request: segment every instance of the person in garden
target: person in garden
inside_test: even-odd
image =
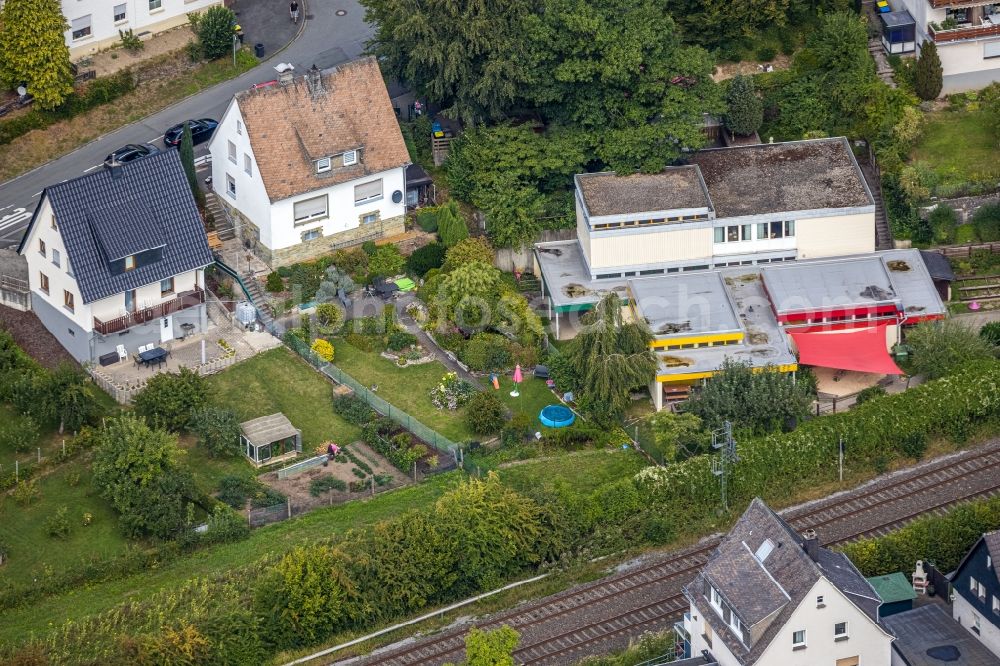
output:
[[[340,451],[340,447],[331,441],[328,445],[327,450],[328,459],[331,461],[335,460]]]

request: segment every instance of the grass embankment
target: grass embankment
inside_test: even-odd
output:
[[[240,52],[235,67],[231,56],[204,63],[192,63],[182,48],[138,65],[134,69],[138,82],[135,90],[112,102],[42,130],[34,130],[0,147],[0,180],[8,180],[69,152],[103,135],[157,112],[178,101],[216,84],[237,77],[258,65],[257,59],[246,49]]]
[[[926,123],[921,137],[911,153],[911,163],[925,166],[933,172],[937,180],[934,193],[945,197],[963,193],[970,188],[974,190],[995,184],[1000,178],[1000,162],[997,158],[996,138],[992,125],[986,113],[970,104],[965,109],[936,111],[926,114]],[[964,238],[966,243],[972,238]]]

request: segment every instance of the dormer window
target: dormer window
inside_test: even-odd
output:
[[[330,171],[332,167],[332,161],[330,157],[324,157],[316,161],[316,173],[322,173]]]
[[[131,255],[124,258],[124,270],[127,272],[135,269],[136,265],[135,260],[135,255]]]
[[[356,164],[357,160],[357,150],[351,150],[343,153],[343,165],[346,166]]]
[[[764,562],[774,549],[774,543],[771,539],[766,539],[759,546],[754,555],[759,562]]]

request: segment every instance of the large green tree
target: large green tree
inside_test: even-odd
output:
[[[97,444],[93,465],[94,481],[102,496],[110,502],[119,513],[123,529],[129,536],[150,535],[162,538],[174,537],[184,527],[190,498],[194,497],[195,490],[191,474],[179,466],[178,461],[181,452],[177,445],[176,437],[162,430],[152,429],[139,417],[126,413],[108,420],[96,436]]]
[[[59,433],[62,434],[66,428],[75,432],[96,413],[97,408],[93,385],[89,382],[85,373],[74,365],[63,363],[50,376],[48,390],[51,411],[59,422]]]
[[[916,65],[914,80],[914,91],[919,98],[929,101],[936,99],[941,93],[943,82],[943,75],[942,64],[938,52],[936,44],[933,40],[925,40],[921,45]]]
[[[763,121],[763,104],[757,94],[752,77],[738,75],[729,82],[725,97],[727,110],[724,116],[725,126],[733,133],[739,135],[752,135],[759,129]]]
[[[7,0],[0,11],[0,79],[5,87],[12,88],[24,83],[40,109],[52,109],[60,106],[73,91],[73,75],[70,69],[69,50],[65,43],[64,32],[69,28],[63,15],[60,3],[56,0]]]
[[[214,59],[219,58],[230,53],[233,47],[234,29],[236,22],[235,13],[230,9],[221,5],[217,5],[206,10],[197,22],[197,34],[203,54],[206,59]]]
[[[208,394],[208,389],[205,379],[195,371],[182,367],[178,373],[161,373],[151,378],[136,396],[133,402],[135,409],[138,414],[147,418],[151,424],[174,431],[178,431],[186,427],[193,412],[205,404]]]
[[[650,348],[651,334],[643,324],[623,321],[620,296],[611,291],[584,318],[584,326],[569,346],[570,360],[580,380],[580,407],[598,422],[609,424],[621,417],[630,402],[631,389],[647,385],[653,377],[657,368],[657,361]]]

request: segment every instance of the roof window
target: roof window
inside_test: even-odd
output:
[[[765,539],[756,550],[754,554],[757,560],[763,563],[774,549],[774,542],[769,539]]]
[[[347,166],[355,164],[357,161],[357,150],[351,150],[343,152],[343,165]]]
[[[332,161],[330,157],[324,157],[316,160],[316,173],[323,173],[331,170],[332,166]]]

